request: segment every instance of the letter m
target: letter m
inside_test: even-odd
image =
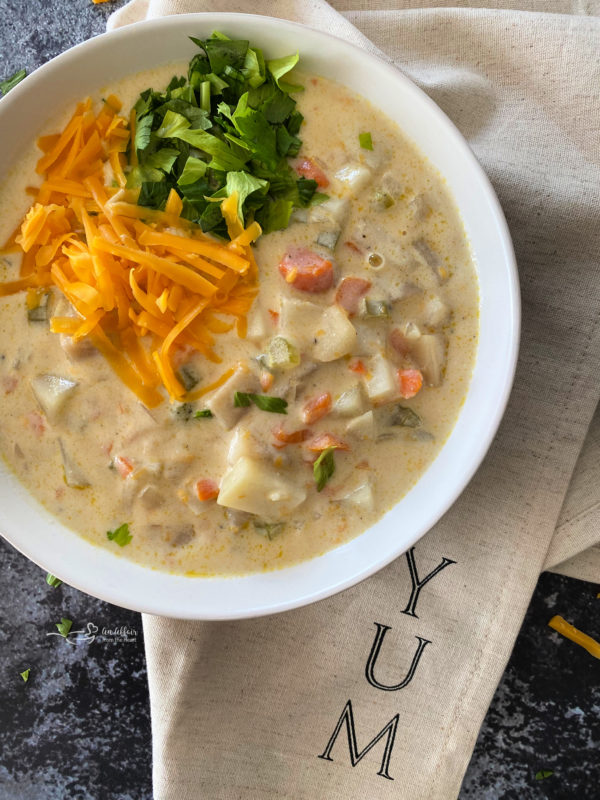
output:
[[[357,742],[353,711],[351,701],[349,700],[344,708],[336,726],[322,754],[317,757],[326,760],[333,761],[330,755],[334,744],[345,722],[349,747],[351,764],[354,768],[361,760],[382,738],[386,737],[386,742],[380,769],[377,774],[390,780],[394,780],[389,774],[389,764],[399,721],[399,714],[396,714],[374,738],[359,752]]]

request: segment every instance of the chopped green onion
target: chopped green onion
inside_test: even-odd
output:
[[[200,84],[200,108],[208,112],[212,111],[211,110],[211,85],[210,81],[206,80]]]
[[[22,69],[17,72],[5,80],[0,83],[0,91],[5,95],[26,77],[27,73],[25,69]]]
[[[359,133],[359,143],[361,148],[369,150],[373,150],[373,146],[371,134],[370,132]]]
[[[27,669],[20,673],[20,675],[25,683],[28,681],[30,673],[30,668],[27,668]]]
[[[54,588],[58,588],[62,584],[62,580],[58,578],[50,573],[47,573],[46,577],[46,581],[48,585]]]
[[[61,618],[61,623],[56,623],[56,627],[61,635],[66,638],[72,627],[72,621],[66,618]]]
[[[195,420],[196,419],[205,418],[211,418],[213,417],[213,413],[208,409],[198,410],[194,415]]]
[[[334,473],[335,469],[334,452],[335,446],[324,449],[313,465],[313,473],[317,486],[317,491],[320,493]]]
[[[128,523],[124,523],[113,531],[107,531],[107,538],[111,541],[113,541],[121,547],[129,544],[133,537],[130,533]]]
[[[249,407],[252,402],[261,410],[276,413],[287,414],[287,401],[281,398],[263,395],[259,395],[251,393],[235,392],[234,397],[234,407]]]

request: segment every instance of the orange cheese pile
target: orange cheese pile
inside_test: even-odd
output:
[[[0,297],[27,289],[30,295],[43,288],[58,287],[76,310],[78,316],[51,318],[50,330],[71,336],[75,342],[88,336],[123,382],[149,407],[155,407],[163,400],[162,385],[173,401],[185,399],[185,390],[176,375],[174,364],[184,352],[198,351],[213,362],[221,361],[213,350],[214,334],[224,333],[237,324],[237,335],[245,336],[246,315],[257,292],[257,270],[250,246],[262,232],[257,222],[244,229],[237,216],[237,195],[228,198],[221,203],[231,242],[224,244],[200,233],[197,226],[180,217],[183,201],[172,189],[163,212],[136,205],[139,189],[126,189],[125,158],[131,135],[127,120],[119,114],[121,103],[111,95],[96,116],[89,100],[80,104],[62,133],[39,138],[38,145],[44,153],[36,168],[44,180],[39,189],[27,188],[36,199],[23,221],[7,242],[3,250],[23,252],[19,278],[0,285]],[[103,185],[108,162],[115,186]]]

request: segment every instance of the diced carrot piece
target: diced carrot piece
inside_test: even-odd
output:
[[[311,424],[322,418],[324,416],[330,411],[332,403],[330,392],[326,392],[309,399],[302,409],[302,418],[305,423]]]
[[[259,380],[261,388],[263,392],[267,392],[272,386],[274,381],[274,375],[267,370],[262,370],[260,374]]]
[[[351,358],[348,364],[348,368],[353,372],[360,375],[365,375],[367,372],[366,366],[362,360],[357,358]]]
[[[298,290],[314,293],[327,291],[333,284],[334,276],[332,263],[307,248],[295,248],[286,253],[279,265],[279,271],[286,281]]]
[[[295,165],[296,172],[301,176],[307,179],[316,181],[318,188],[326,188],[330,183],[324,171],[312,160],[307,157]]]
[[[199,501],[206,501],[217,498],[219,492],[219,486],[213,479],[201,479],[195,484],[195,488]]]
[[[390,332],[389,339],[390,343],[395,350],[403,357],[407,356],[409,354],[411,347],[411,343],[399,329],[395,328]]]
[[[289,444],[296,444],[305,441],[311,433],[309,429],[302,429],[291,432],[287,432],[283,430],[282,425],[273,429],[272,433],[276,441],[273,446],[279,449],[281,449]]]
[[[358,254],[362,254],[363,252],[361,248],[353,241],[351,240],[347,240],[349,241],[344,242],[345,246],[347,247],[354,252]]]
[[[114,459],[114,465],[121,478],[125,479],[130,476],[134,469],[134,465],[127,457],[123,456],[116,456]]]
[[[40,413],[36,411],[31,411],[25,418],[27,424],[39,438],[42,436],[46,429],[46,426],[44,418]]]
[[[349,445],[332,433],[321,433],[316,436],[309,442],[307,446],[310,451],[319,452],[331,447],[342,450],[350,450]]]
[[[408,399],[413,397],[419,392],[423,385],[423,377],[421,371],[414,369],[400,369],[397,373],[400,386],[400,394],[403,398]]]
[[[348,312],[350,317],[358,313],[360,300],[363,298],[371,287],[371,282],[365,279],[357,277],[347,277],[342,280],[337,289],[335,297],[335,301]]]

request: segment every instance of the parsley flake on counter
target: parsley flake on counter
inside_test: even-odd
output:
[[[11,76],[5,80],[0,82],[0,92],[5,95],[26,77],[27,73],[25,69],[21,69]]]
[[[50,573],[47,573],[46,578],[46,583],[53,588],[57,588],[62,585],[63,581],[58,578]]]
[[[555,773],[551,770],[541,770],[537,772],[535,776],[535,780],[539,781],[551,777]]]
[[[370,132],[359,133],[359,144],[362,149],[373,150],[373,144],[371,134]]]
[[[27,683],[29,678],[30,672],[30,668],[27,668],[27,669],[20,673],[19,673],[25,683]]]
[[[211,418],[214,416],[210,409],[205,409],[201,410],[195,411],[194,418],[198,419],[205,418]]]
[[[237,391],[234,395],[234,407],[249,407],[252,402],[261,410],[273,413],[287,414],[287,401],[281,398],[264,395],[259,395],[252,393],[246,393]]]
[[[61,623],[56,623],[56,627],[59,633],[65,638],[67,637],[71,629],[72,625],[72,621],[66,618],[61,618]]]
[[[107,531],[107,538],[111,541],[113,541],[121,547],[123,547],[130,543],[133,537],[130,533],[128,523],[124,523],[112,531]]]
[[[335,471],[334,451],[336,448],[332,446],[323,450],[313,465],[313,473],[317,486],[317,491],[321,492],[329,480],[333,475]]]
[[[305,208],[322,199],[316,196],[317,182],[298,175],[287,160],[298,155],[301,145],[298,134],[303,118],[290,94],[304,88],[282,80],[298,61],[298,54],[267,61],[260,49],[251,47],[247,40],[232,40],[216,31],[206,40],[189,37],[201,49],[190,61],[187,76],[174,76],[164,92],[146,89],[136,102],[133,141],[134,152],[128,153],[132,166],[128,174],[127,188],[141,188],[137,204],[163,210],[171,188],[183,199],[182,217],[201,225],[203,230],[227,237],[227,228],[221,212],[220,201],[236,192],[238,197],[238,216],[242,222],[258,221],[264,233],[287,228],[293,208]]]

